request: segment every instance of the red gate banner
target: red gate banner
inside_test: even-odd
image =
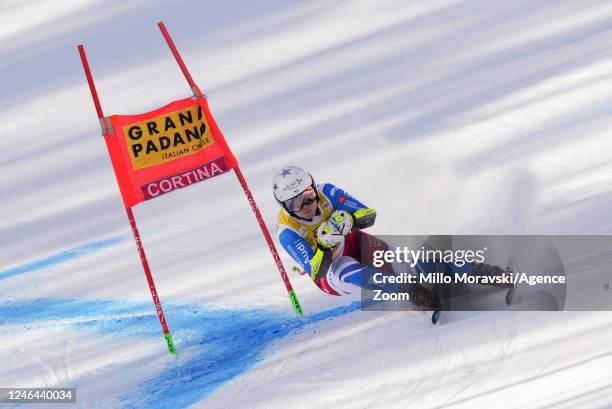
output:
[[[104,120],[110,120],[110,124],[104,136],[124,203],[127,209],[141,202],[227,172],[238,165],[212,115],[204,98],[191,97],[173,102],[156,110],[138,115],[114,115]]]
[[[303,312],[266,225],[236,160],[229,148],[209,109],[207,101],[196,85],[163,23],[158,22],[159,28],[195,96],[173,102],[156,110],[138,115],[116,115],[105,117],[102,109],[83,45],[77,46],[95,107],[112,163],[143,268],[168,349],[171,354],[177,353],[159,298],[132,210],[133,206],[141,202],[221,174],[233,169],[262,231],[285,286],[296,314],[301,316]]]

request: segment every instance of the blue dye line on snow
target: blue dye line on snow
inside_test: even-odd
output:
[[[262,353],[271,343],[311,324],[352,312],[360,308],[359,301],[348,305],[309,315],[302,319],[270,311],[249,309],[231,310],[208,309],[201,306],[191,305],[167,304],[165,309],[177,348],[190,356],[188,360],[177,359],[154,378],[141,383],[139,389],[122,398],[122,406],[126,408],[180,408],[187,407],[201,400],[224,383],[230,380],[263,359]],[[14,302],[0,304],[0,325],[22,325],[17,331],[29,331],[35,328],[65,326],[84,331],[96,331],[106,336],[127,341],[138,339],[153,339],[161,344],[160,348],[165,348],[156,313],[150,303],[130,303],[109,300],[99,301],[39,299],[34,301]],[[0,271],[0,279],[36,271],[87,255],[97,250],[114,245],[126,238],[119,236],[75,247],[49,257],[31,262],[18,267]]]
[[[127,238],[123,236],[118,236],[111,238],[85,244],[69,249],[48,257],[24,264],[20,266],[0,271],[0,279],[2,279],[17,275],[36,271],[71,260],[79,258],[101,249],[112,246]]]
[[[349,305],[309,315],[302,319],[267,310],[255,309],[231,310],[208,309],[202,306],[171,304],[165,306],[166,314],[179,354],[183,353],[190,358],[183,361],[181,356],[170,363],[159,375],[140,384],[138,389],[121,398],[123,408],[185,408],[201,400],[220,386],[248,369],[263,359],[263,352],[272,342],[296,332],[311,324],[343,315],[359,309],[360,303],[355,302]],[[69,326],[81,330],[91,330],[127,341],[146,338],[160,343],[160,351],[166,352],[157,317],[150,303],[129,303],[114,301],[94,301],[41,299],[30,302],[17,302],[0,304],[0,325],[21,324],[26,332],[32,325],[58,325],[58,319],[73,319]]]

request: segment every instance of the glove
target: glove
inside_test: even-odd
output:
[[[328,250],[334,250],[342,240],[343,236],[333,223],[332,225],[331,220],[327,220],[318,227],[317,232],[317,240],[319,247]]]
[[[354,226],[359,229],[364,229],[373,225],[375,221],[376,217],[376,210],[372,208],[362,208],[351,214],[354,218]]]
[[[325,249],[333,250],[352,229],[353,221],[352,215],[345,211],[337,211],[339,210],[333,212],[327,220],[320,225],[317,231],[317,236],[318,244]]]
[[[335,210],[330,216],[328,220],[331,224],[333,224],[337,231],[343,236],[347,235],[352,230],[354,218],[351,214],[343,210]]]

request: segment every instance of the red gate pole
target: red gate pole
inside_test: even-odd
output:
[[[177,351],[170,333],[156,289],[152,275],[140,237],[136,222],[131,207],[125,207],[127,214],[145,274],[164,336],[168,349],[171,354],[176,355]],[[94,82],[87,59],[83,45],[78,45],[78,49],[89,86],[94,104],[102,127],[103,133],[106,135],[109,131],[107,124],[105,120]]]
[[[235,166],[234,171],[243,189],[249,203],[268,245],[275,263],[279,271],[286,288],[294,310],[298,316],[301,316],[303,313],[296,294],[293,289],[285,269],[261,214],[253,197],[246,181],[239,167]],[[195,95],[199,98],[205,99],[196,85],[166,28],[163,22],[159,22],[158,26],[188,83]]]

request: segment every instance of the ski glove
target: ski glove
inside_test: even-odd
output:
[[[351,215],[345,211],[339,211],[337,210],[332,213],[330,217],[317,228],[317,239],[319,247],[330,250],[334,250],[342,240],[344,236],[348,234],[351,231],[353,223],[353,219]]]
[[[376,217],[376,210],[372,208],[363,208],[354,212],[352,215],[354,219],[354,227],[361,229],[365,228],[370,227],[374,224]]]
[[[327,221],[332,224],[335,228],[342,236],[346,236],[352,230],[354,217],[349,213],[343,210],[337,210],[332,213]]]
[[[320,225],[317,230],[317,239],[318,247],[329,250],[334,250],[342,240],[343,236],[333,224],[328,221],[326,221]]]
[[[336,210],[331,214],[329,219],[322,223],[317,230],[317,248],[311,260],[311,278],[316,281],[321,278],[327,273],[332,261],[332,254],[345,235],[349,234],[354,226],[361,229],[373,225],[376,215],[376,210],[369,208],[364,208],[357,211],[353,214],[340,210]]]

